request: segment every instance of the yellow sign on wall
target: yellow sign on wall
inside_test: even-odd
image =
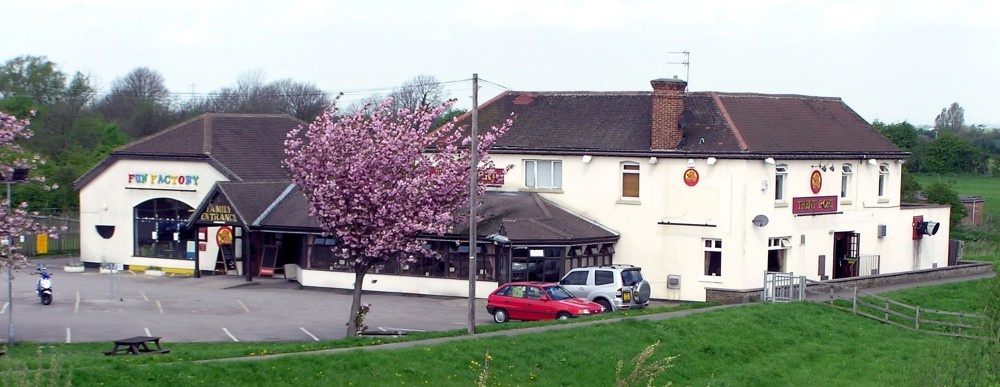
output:
[[[43,233],[36,235],[36,254],[48,254],[48,235]]]

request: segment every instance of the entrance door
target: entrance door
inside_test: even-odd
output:
[[[834,244],[833,248],[834,254],[834,258],[833,279],[852,277],[858,276],[859,240],[859,233],[851,232],[836,232],[834,235]]]

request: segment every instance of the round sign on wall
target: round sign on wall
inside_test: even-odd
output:
[[[694,169],[687,169],[683,175],[683,179],[686,185],[690,186],[694,186],[698,183],[699,179],[699,173]]]
[[[822,176],[819,170],[814,170],[811,175],[810,180],[810,186],[811,190],[814,194],[818,194],[822,187]]]
[[[231,245],[233,242],[233,231],[231,227],[227,226],[221,226],[217,232],[216,239],[217,245]]]

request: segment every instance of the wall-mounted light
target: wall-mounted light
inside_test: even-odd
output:
[[[769,158],[771,157],[764,159],[764,163],[773,165],[777,163],[776,162],[774,158]]]
[[[592,160],[592,156],[590,155],[584,155],[582,158],[582,162],[584,163],[588,163]]]
[[[868,160],[868,164],[869,164],[874,166],[878,164],[877,160],[873,158]]]
[[[715,157],[708,157],[706,160],[706,161],[708,165],[712,165],[716,164],[717,160]]]
[[[649,161],[649,164],[653,165],[657,164],[658,160],[657,157],[650,157]]]
[[[768,186],[768,181],[766,180],[761,180],[761,190],[763,191],[767,190]]]

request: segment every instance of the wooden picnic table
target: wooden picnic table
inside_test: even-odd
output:
[[[114,349],[105,353],[105,355],[112,356],[119,354],[130,354],[134,355],[147,354],[162,354],[169,353],[170,349],[163,349],[160,344],[161,337],[145,336],[136,336],[130,338],[114,340]],[[152,344],[156,348],[151,347]]]

